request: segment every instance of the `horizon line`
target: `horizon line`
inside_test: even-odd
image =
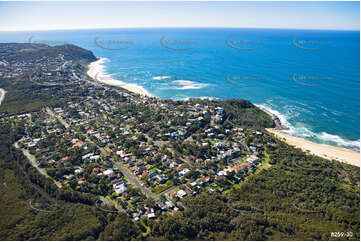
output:
[[[360,29],[320,29],[314,28],[316,29],[310,28],[288,28],[266,27],[237,27],[215,26],[161,26],[153,27],[149,26],[145,26],[143,27],[116,27],[94,28],[74,28],[46,29],[40,29],[18,30],[0,30],[0,32],[18,32],[39,31],[60,31],[81,30],[100,30],[121,29],[148,29],[169,28],[202,28],[204,29],[208,28],[237,29],[268,29],[289,30],[309,30],[340,31],[356,31],[360,32]]]

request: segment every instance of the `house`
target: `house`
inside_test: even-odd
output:
[[[85,143],[81,141],[77,141],[73,146],[74,147],[82,147],[84,144]]]
[[[227,175],[227,171],[225,170],[224,170],[217,172],[217,175],[220,176],[226,176]]]
[[[182,198],[188,194],[183,190],[180,190],[177,192],[177,196],[180,198]]]
[[[216,113],[220,114],[224,113],[224,109],[221,107],[217,107],[215,108],[216,112]]]
[[[184,176],[191,171],[187,168],[184,168],[183,170],[179,172],[179,176]]]
[[[69,158],[70,157],[66,156],[62,158],[61,161],[67,161]]]
[[[72,174],[68,174],[70,175],[64,175],[64,177],[68,180],[72,179],[73,177],[74,179],[74,175]]]
[[[248,163],[253,164],[258,164],[259,162],[258,161],[258,157],[254,155],[251,156],[246,159],[246,160]]]
[[[83,169],[81,168],[79,168],[74,171],[75,174],[79,174],[83,173]]]
[[[106,170],[105,168],[93,168],[93,173],[95,174],[99,174],[97,173],[102,172]]]
[[[124,182],[119,182],[113,185],[114,192],[115,191],[118,195],[123,193],[127,190],[126,186]]]
[[[105,171],[102,173],[106,176],[109,176],[113,174],[114,172],[114,170],[113,169],[109,169]]]
[[[249,164],[243,164],[229,168],[228,167],[228,171],[233,171],[237,173],[237,174],[241,174],[246,171],[250,168],[252,167],[252,165],[248,163]]]
[[[82,156],[82,160],[84,160],[94,155],[94,153],[89,153],[87,154]]]
[[[164,202],[166,206],[166,207],[170,208],[174,207],[174,205],[171,201],[167,200],[164,201],[166,202]]]
[[[100,159],[100,155],[92,155],[94,156],[90,156],[89,159],[91,160],[98,161]]]
[[[250,146],[250,150],[251,148],[252,152],[255,152],[257,149],[258,148],[254,146]]]
[[[156,171],[151,173],[150,173],[148,177],[150,178],[148,179],[152,179],[156,177],[157,173]]]

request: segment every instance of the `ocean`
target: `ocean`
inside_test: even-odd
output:
[[[105,72],[115,79],[141,86],[154,96],[173,99],[202,98],[243,98],[266,108],[280,117],[282,123],[290,128],[288,133],[318,143],[328,144],[360,151],[360,31],[352,31],[257,29],[209,28],[156,28],[142,29],[110,29],[16,32],[0,32],[0,42],[21,42],[42,43],[53,45],[68,43],[77,45],[90,50],[98,57],[106,58],[103,64]]]

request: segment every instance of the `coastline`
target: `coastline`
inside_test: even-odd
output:
[[[290,135],[281,131],[290,130],[287,126],[283,125],[280,118],[278,116],[271,112],[261,105],[255,105],[271,117],[275,124],[275,128],[271,128],[265,129],[269,132],[273,134],[278,138],[285,141],[290,145],[300,148],[305,152],[310,151],[311,154],[330,160],[337,160],[341,162],[347,163],[355,166],[360,167],[360,153],[352,150],[335,146],[323,144],[315,143],[302,138]],[[131,84],[120,81],[113,78],[111,76],[104,73],[104,68],[103,63],[108,59],[104,58],[99,58],[98,60],[89,64],[87,74],[95,80],[108,85],[120,87],[134,93],[149,97],[154,97],[146,90],[141,86],[135,84]],[[2,97],[6,94],[4,93]]]
[[[103,63],[108,59],[104,58],[99,58],[98,60],[89,64],[87,74],[95,80],[102,83],[113,86],[115,86],[123,88],[131,92],[145,96],[149,97],[153,96],[144,88],[143,87],[136,84],[125,83],[125,82],[112,78],[111,76],[104,73],[104,68]]]
[[[274,128],[268,128],[267,131],[273,134],[280,139],[283,140],[290,145],[294,146],[301,149],[306,152],[309,150],[311,154],[330,160],[336,160],[345,163],[360,167],[360,153],[355,151],[339,147],[324,144],[320,144],[309,141],[302,138],[297,137],[286,134],[281,131]]]
[[[262,106],[256,105],[259,108],[266,113],[271,116],[275,123],[275,128],[267,128],[266,130],[290,145],[295,147],[300,148],[305,152],[309,151],[311,154],[330,160],[336,160],[345,163],[360,167],[360,153],[353,150],[331,145],[323,144],[316,143],[300,137],[293,136],[281,131],[288,131],[289,128],[281,124],[281,121],[279,117]]]

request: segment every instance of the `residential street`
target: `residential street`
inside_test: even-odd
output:
[[[178,187],[176,186],[174,186],[164,191],[159,194],[155,195],[151,193],[148,189],[141,184],[130,174],[126,171],[124,169],[111,159],[111,160],[116,168],[120,171],[134,184],[139,188],[149,197],[153,199],[157,199],[161,196],[174,190]]]
[[[24,149],[21,149],[21,150],[23,153],[27,158],[30,162],[32,166],[38,170],[39,172],[40,173],[45,176],[48,177],[47,173],[46,173],[45,169],[39,167],[37,163],[28,151]],[[59,182],[54,181],[54,182],[58,187],[59,188],[63,187],[62,186]],[[15,148],[20,149],[20,148],[18,144],[18,142],[17,142],[15,143],[14,144]]]

